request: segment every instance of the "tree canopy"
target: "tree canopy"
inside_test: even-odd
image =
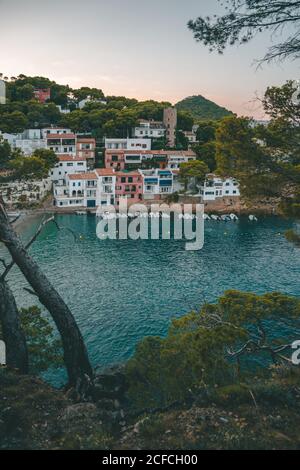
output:
[[[184,99],[176,104],[176,108],[180,111],[184,111],[189,113],[195,120],[217,120],[229,115],[232,115],[233,113],[225,108],[220,106],[213,102],[207,99],[200,95],[196,96],[191,96]],[[190,130],[188,129],[182,129],[185,130]]]
[[[239,383],[252,383],[258,367],[267,377],[270,372],[269,366],[273,364],[288,363],[296,328],[300,327],[300,302],[297,298],[274,292],[261,295],[231,290],[226,292],[215,304],[204,304],[200,309],[178,319],[173,320],[166,338],[154,337],[145,338],[138,344],[135,354],[126,366],[130,387],[129,394],[136,406],[142,408],[167,406],[174,402],[194,396],[200,397],[201,393],[211,393],[219,387]]]
[[[224,15],[215,15],[212,17],[199,17],[195,20],[191,20],[187,23],[189,28],[194,34],[194,38],[198,41],[209,47],[211,51],[215,50],[221,53],[229,46],[236,44],[246,44],[258,34],[269,30],[270,35],[288,33],[286,37],[275,45],[270,47],[263,60],[270,61],[276,59],[299,59],[300,55],[300,41],[299,37],[300,15],[300,1],[294,0],[290,1],[270,0],[226,0],[221,4],[226,6]]]

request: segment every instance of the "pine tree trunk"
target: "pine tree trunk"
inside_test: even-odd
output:
[[[61,336],[64,352],[64,361],[67,369],[69,386],[75,387],[82,397],[82,392],[91,382],[93,378],[93,371],[90,364],[86,348],[81,333],[73,316],[68,307],[42,271],[39,266],[28,253],[21,241],[9,223],[3,206],[0,203],[0,240],[5,244],[11,255],[13,260],[17,265],[33,289],[42,304],[44,305],[51,315]]]
[[[6,365],[12,368],[17,369],[23,374],[28,374],[28,354],[25,336],[20,323],[19,313],[17,307],[14,297],[8,285],[5,281],[0,280],[0,322],[2,327],[3,337],[6,347]]]

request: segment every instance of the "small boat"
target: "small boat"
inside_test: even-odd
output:
[[[222,215],[221,218],[221,220],[227,222],[227,221],[231,221],[231,219],[229,215]]]
[[[76,215],[86,215],[86,211],[76,211]]]
[[[203,219],[206,220],[211,220],[211,218],[208,214],[204,213],[203,215]]]
[[[254,215],[249,215],[249,219],[250,221],[254,221],[254,222],[258,221],[257,217]]]
[[[229,215],[231,216],[229,216],[232,221],[236,221],[239,220],[238,216],[237,216],[233,213],[231,214]]]
[[[215,221],[220,221],[220,217],[216,215],[212,214],[214,215],[211,215],[211,219]]]

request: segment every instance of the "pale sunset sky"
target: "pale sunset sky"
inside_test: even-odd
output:
[[[265,65],[258,69],[255,60],[263,57],[269,44],[280,39],[275,37],[271,39],[268,34],[259,35],[256,39],[246,46],[230,48],[221,56],[196,43],[187,27],[187,20],[224,11],[217,0],[25,0],[0,0],[0,39],[1,43],[0,62],[0,72],[8,76],[16,76],[20,74],[46,76],[62,84],[68,84],[72,87],[88,86],[102,88],[106,95],[124,95],[142,100],[146,99],[165,100],[174,104],[185,97],[198,93],[241,115],[254,115],[258,118],[263,118],[262,112],[253,101],[256,95],[261,96],[268,85],[282,85],[287,79],[300,79],[299,62],[288,61],[282,64]]]

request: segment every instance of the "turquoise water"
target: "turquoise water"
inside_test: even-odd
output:
[[[147,335],[165,335],[170,320],[200,306],[205,301],[214,301],[227,289],[231,288],[262,293],[269,291],[279,291],[300,296],[300,250],[287,242],[283,235],[284,231],[295,226],[294,222],[274,217],[261,218],[258,223],[251,223],[245,218],[236,223],[205,222],[205,243],[202,251],[190,252],[184,250],[184,241],[100,241],[96,236],[96,217],[65,215],[57,217],[58,224],[74,231],[76,239],[69,230],[57,230],[53,224],[47,226],[30,251],[72,310],[84,336],[93,364],[102,366],[124,361],[133,353],[136,343]],[[16,267],[12,272],[9,279],[20,306],[36,304],[37,300],[24,291],[26,283]],[[26,240],[38,222],[30,221],[30,226],[22,227],[22,235]]]

